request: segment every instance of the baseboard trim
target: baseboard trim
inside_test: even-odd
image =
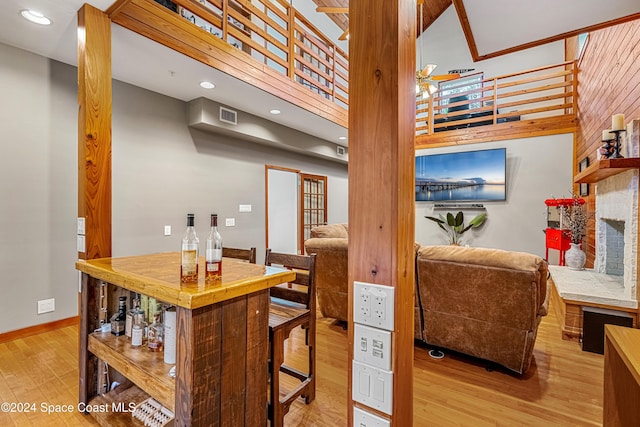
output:
[[[79,316],[72,317],[33,326],[21,329],[0,334],[0,343],[2,343],[42,333],[51,331],[62,328],[79,324]]]

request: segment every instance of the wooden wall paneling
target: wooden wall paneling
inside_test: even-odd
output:
[[[111,256],[111,208],[112,204],[111,175],[111,118],[112,96],[111,61],[111,37],[109,17],[100,10],[86,4],[78,11],[78,202],[78,217],[85,217],[85,252],[77,252],[80,259],[91,259]]]
[[[391,419],[391,426],[410,426],[413,419],[413,403],[414,251],[413,247],[415,212],[413,185],[415,165],[415,39],[416,27],[415,2],[406,0],[350,0],[350,93],[349,126],[350,133],[349,208],[349,360],[353,359],[353,285],[354,280],[395,286],[395,323],[392,335],[393,407]],[[353,408],[355,404],[351,397],[351,364],[349,364],[349,398],[348,413],[349,425],[353,425]]]
[[[611,116],[616,113],[624,113],[627,121],[640,117],[640,20],[636,20],[589,33],[589,42],[586,46],[579,65],[578,98],[578,123],[575,147],[575,164],[588,156],[591,164],[597,159],[596,151],[601,145],[602,130],[611,128]],[[586,248],[587,266],[592,266],[595,258],[595,224],[592,220],[588,228]],[[590,191],[590,195],[586,198],[589,210],[593,212],[595,208],[595,191]]]

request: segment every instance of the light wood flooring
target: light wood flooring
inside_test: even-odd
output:
[[[578,343],[562,341],[558,320],[552,311],[541,323],[535,349],[533,366],[525,376],[520,377],[499,369],[488,371],[482,362],[449,353],[443,360],[430,359],[424,346],[415,345],[414,392],[414,426],[602,426],[603,356],[582,351]],[[42,412],[41,405],[76,405],[78,382],[77,358],[78,346],[77,338],[78,328],[74,326],[0,344],[0,402],[36,403],[36,412],[19,414],[0,412],[0,426],[74,426],[95,425],[91,418],[76,412],[47,414]],[[286,426],[346,426],[347,366],[347,332],[330,319],[319,318],[317,338],[318,351],[317,398],[308,406],[301,401],[295,402],[285,420]],[[288,361],[294,365],[304,365],[301,348],[304,333],[296,330],[287,344]]]

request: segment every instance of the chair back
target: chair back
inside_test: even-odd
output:
[[[256,248],[254,247],[247,249],[241,249],[235,248],[223,247],[222,254],[223,257],[232,258],[247,261],[250,263],[255,264],[256,262]]]
[[[315,306],[315,266],[316,254],[306,255],[298,255],[272,252],[270,248],[266,250],[265,265],[270,266],[275,264],[291,270],[295,271],[296,275],[295,279],[288,284],[293,285],[299,285],[290,287],[278,286],[270,288],[270,293],[271,297],[283,299],[305,305],[309,309],[313,310]]]

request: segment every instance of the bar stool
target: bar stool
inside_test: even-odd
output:
[[[310,256],[276,253],[267,248],[265,263],[268,267],[274,264],[281,265],[296,272],[296,277],[291,287],[279,286],[270,289],[271,296],[269,317],[270,365],[270,400],[268,413],[271,427],[283,427],[284,417],[289,410],[290,405],[299,397],[304,398],[307,405],[315,399],[315,380],[316,372],[315,349],[316,330],[315,287],[315,253]],[[292,330],[299,326],[305,329],[308,354],[308,372],[306,373],[284,364],[284,345]],[[280,372],[299,380],[299,384],[284,396],[280,398]]]

